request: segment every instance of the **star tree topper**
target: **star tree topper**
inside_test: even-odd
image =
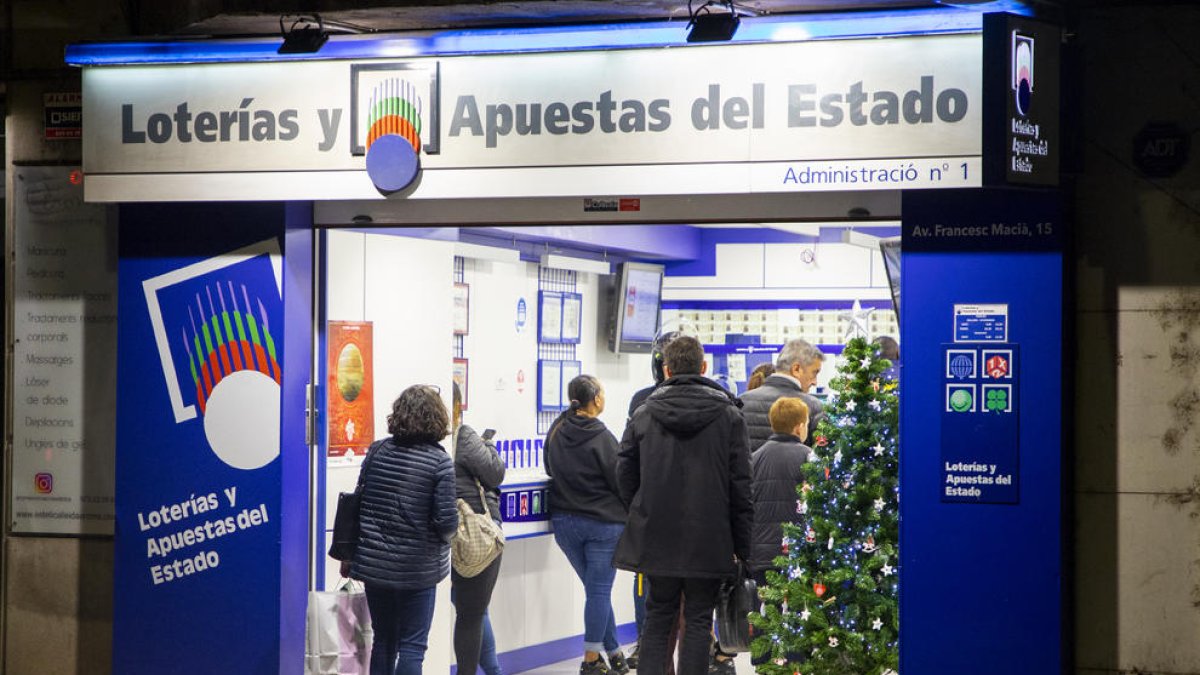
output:
[[[844,338],[844,342],[849,342],[852,338],[861,336],[870,342],[870,337],[867,327],[867,321],[869,316],[875,311],[874,308],[863,309],[859,301],[855,300],[850,310],[840,313],[838,317],[849,322]]]

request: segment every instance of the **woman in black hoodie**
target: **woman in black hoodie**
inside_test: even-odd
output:
[[[568,384],[570,406],[552,425],[545,444],[543,465],[551,479],[549,502],[555,539],[583,583],[586,590],[584,647],[585,653],[579,673],[628,673],[629,669],[616,639],[616,625],[611,603],[611,590],[616,573],[611,561],[628,514],[618,492],[616,470],[618,441],[597,416],[604,410],[604,391],[598,380],[591,375],[579,375]],[[600,658],[602,651],[608,655],[608,665]]]

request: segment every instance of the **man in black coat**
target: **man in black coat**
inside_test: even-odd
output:
[[[804,401],[809,411],[809,435],[803,440],[807,446],[813,447],[815,431],[824,415],[823,406],[817,398],[807,393],[815,383],[824,359],[823,353],[805,340],[795,339],[786,343],[776,362],[776,372],[765,379],[763,385],[742,395],[743,410],[749,430],[751,453],[756,452],[773,433],[767,414],[775,401],[783,397],[798,397]]]
[[[684,606],[685,626],[680,653],[679,675],[700,675],[708,672],[711,618],[722,579],[734,576],[737,559],[748,560],[753,513],[751,495],[747,430],[736,399],[703,375],[706,366],[702,346],[694,337],[682,336],[669,343],[663,352],[666,378],[627,424],[619,455],[618,485],[622,498],[630,504],[629,517],[614,558],[614,566],[646,575],[649,585],[646,620],[641,643],[639,675],[664,674],[670,657],[667,648],[669,628],[679,613],[681,596],[687,596]]]

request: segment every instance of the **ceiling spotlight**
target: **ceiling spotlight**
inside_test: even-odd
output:
[[[285,29],[284,20],[289,15],[282,15],[279,20],[280,30],[283,42],[276,53],[283,54],[309,54],[318,52],[329,38],[319,14],[297,16],[290,26]]]
[[[687,42],[705,42],[730,41],[741,22],[732,0],[709,0],[693,12],[689,1],[689,17]],[[725,11],[713,11],[713,7],[723,7]]]

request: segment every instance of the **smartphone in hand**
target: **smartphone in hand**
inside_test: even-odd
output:
[[[496,433],[496,429],[492,429],[488,428],[490,429],[485,429],[482,435],[482,439],[486,441],[490,441],[494,437]]]

